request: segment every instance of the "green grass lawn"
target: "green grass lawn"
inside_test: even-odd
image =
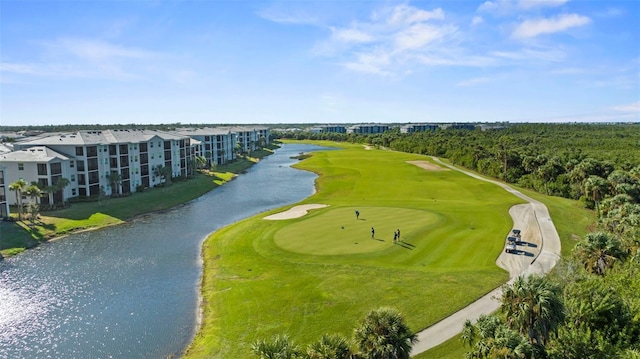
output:
[[[169,186],[156,188],[140,193],[134,193],[130,196],[118,198],[113,198],[92,202],[73,203],[69,208],[53,211],[41,212],[39,221],[34,227],[29,227],[27,222],[0,222],[0,253],[6,256],[15,254],[49,239],[80,230],[97,228],[121,223],[141,214],[164,210],[171,208],[196,198],[230,180],[235,176],[252,166],[258,158],[273,152],[263,151],[254,151],[253,158],[240,159],[223,166],[219,166],[212,171],[198,174],[193,178],[185,181],[175,182]],[[14,219],[18,216],[13,213]]]
[[[421,330],[461,308],[506,281],[509,275],[494,264],[512,224],[508,208],[523,201],[496,186],[453,171],[428,171],[405,162],[411,160],[427,160],[424,156],[389,151],[367,150],[357,145],[344,145],[344,150],[319,152],[295,165],[322,175],[316,180],[317,193],[302,202],[328,204],[326,208],[313,210],[302,218],[278,221],[263,220],[264,216],[278,211],[255,216],[218,231],[208,238],[203,247],[205,268],[202,281],[203,313],[202,327],[187,353],[187,357],[250,358],[250,345],[257,339],[268,338],[275,334],[287,334],[304,346],[326,333],[341,333],[350,337],[355,325],[368,311],[383,306],[390,306],[402,311],[413,331]],[[393,230],[401,229],[401,242],[393,245]],[[375,239],[371,239],[370,227],[376,228]],[[360,220],[355,219],[354,209],[361,211]]]
[[[461,359],[465,358],[465,355],[470,348],[462,343],[461,334],[454,337],[435,347],[430,350],[417,355],[411,358],[418,359]]]

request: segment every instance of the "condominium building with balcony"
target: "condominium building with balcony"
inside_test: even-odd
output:
[[[201,148],[193,148],[192,151],[193,154],[200,152],[199,156],[203,156],[206,160],[208,166],[224,164],[236,158],[235,149],[235,145],[237,141],[237,135],[228,128],[182,128],[175,131],[176,135],[187,136],[201,142]]]
[[[189,170],[191,156],[190,137],[162,131],[142,130],[104,130],[102,131],[85,131],[47,136],[16,143],[13,148],[20,150],[43,146],[69,158],[71,172],[69,176],[75,175],[77,186],[77,196],[96,196],[102,193],[109,195],[134,192],[139,188],[154,187],[165,180],[160,168],[169,168],[171,177],[186,176]],[[72,178],[66,177],[72,182]]]
[[[36,182],[40,189],[44,191],[43,195],[39,200],[41,204],[48,204],[61,203],[72,197],[77,196],[78,192],[77,173],[75,169],[75,160],[65,155],[44,146],[35,146],[24,149],[0,155],[0,166],[4,167],[4,171],[2,181],[8,186],[22,178],[28,183]],[[5,192],[6,200],[10,203],[17,203],[16,193],[13,191]],[[56,184],[63,178],[69,179],[69,183],[63,188],[56,188]],[[24,195],[23,201],[29,201]],[[2,197],[2,190],[0,190],[0,197]]]

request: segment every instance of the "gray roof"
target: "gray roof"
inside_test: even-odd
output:
[[[156,137],[165,140],[183,140],[189,137],[183,136],[167,132],[154,130],[142,130],[132,129],[130,130],[84,130],[72,133],[64,133],[51,135],[31,140],[21,142],[20,145],[27,145],[31,146],[36,145],[74,145],[78,146],[89,145],[103,145],[123,143],[133,143],[146,142]]]
[[[0,155],[0,162],[48,162],[54,159],[67,160],[71,159],[68,156],[61,154],[44,146],[36,146],[25,149],[3,154]]]
[[[231,131],[227,128],[214,128],[206,127],[204,128],[181,128],[176,130],[175,133],[185,136],[201,136],[222,135],[228,135]]]

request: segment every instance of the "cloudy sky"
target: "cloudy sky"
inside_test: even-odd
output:
[[[640,1],[495,0],[489,1],[163,1],[68,1],[0,0],[0,125],[146,123],[298,123],[409,122],[617,122],[640,121]]]

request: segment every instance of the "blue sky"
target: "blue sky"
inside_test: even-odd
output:
[[[489,1],[28,1],[0,0],[0,125],[147,123],[241,123],[468,122],[617,122],[640,121],[640,1],[495,0]]]

